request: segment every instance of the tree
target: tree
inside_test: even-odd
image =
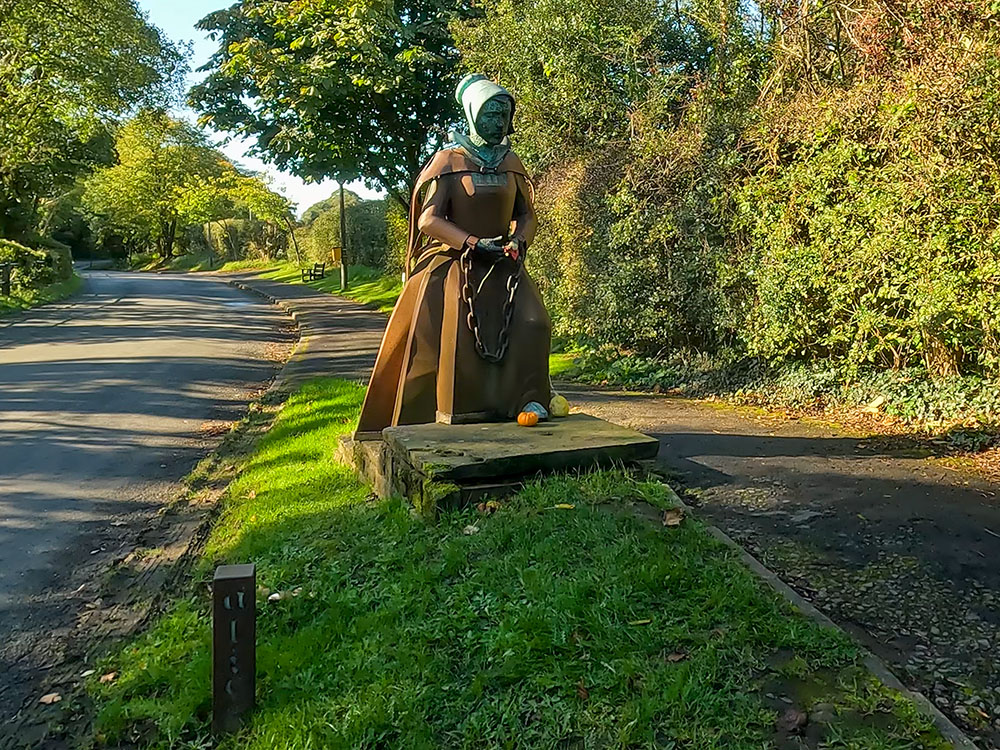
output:
[[[208,15],[198,26],[212,33],[221,46],[205,68],[210,75],[190,92],[190,104],[203,114],[200,122],[251,139],[260,157],[303,178],[364,179],[369,186],[383,188],[402,205],[407,205],[407,187],[456,113],[453,97],[458,56],[447,24],[468,13],[460,0],[402,0],[393,4],[376,0],[277,2],[273,0],[242,0],[237,6]]]
[[[34,225],[39,198],[56,195],[92,164],[110,161],[111,155],[108,125],[118,116],[132,111],[137,107],[166,102],[174,93],[184,67],[180,52],[147,22],[132,0],[0,0],[0,236],[20,236]]]
[[[145,111],[121,128],[114,143],[118,159],[116,164],[96,171],[85,183],[84,204],[94,214],[133,237],[143,238],[155,244],[163,258],[171,255],[179,223],[215,209],[204,204],[199,205],[198,196],[210,197],[214,182],[233,169],[218,152],[208,146],[203,135],[192,127],[159,111]]]

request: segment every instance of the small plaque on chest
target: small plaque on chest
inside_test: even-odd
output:
[[[478,187],[481,186],[501,187],[507,184],[507,173],[498,174],[488,173],[477,173],[475,172],[471,174],[473,185]]]

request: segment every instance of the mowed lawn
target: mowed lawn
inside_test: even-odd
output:
[[[377,500],[333,454],[338,438],[353,428],[364,391],[361,385],[322,379],[292,395],[229,489],[190,593],[89,679],[99,709],[97,742],[176,748],[210,747],[210,580],[215,564],[254,561],[258,572],[258,708],[241,734],[222,739],[224,748],[710,748],[758,750],[769,747],[906,748],[946,746],[910,703],[884,688],[859,667],[852,643],[794,613],[691,518],[667,527],[659,519],[674,497],[663,485],[616,471],[541,479],[488,514],[475,509],[441,514],[436,524],[414,517],[400,500]],[[115,671],[115,681],[101,685],[98,676]]]
[[[305,283],[320,291],[341,295],[384,312],[391,312],[402,289],[402,278],[398,275],[387,275],[383,271],[365,266],[349,266],[348,271],[348,291],[342,294],[340,290],[340,268],[327,265],[324,279],[302,282],[300,265],[289,262],[282,262],[263,267],[256,267],[250,264],[230,263],[222,267],[221,271],[250,270],[258,270],[260,278],[289,283]]]

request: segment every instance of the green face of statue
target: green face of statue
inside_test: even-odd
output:
[[[476,132],[490,145],[499,145],[509,133],[511,117],[511,105],[506,97],[498,96],[486,102],[478,114],[476,121]]]

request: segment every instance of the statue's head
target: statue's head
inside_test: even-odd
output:
[[[456,90],[456,99],[462,107],[468,121],[471,136],[490,145],[500,145],[513,130],[514,98],[508,91],[479,74],[471,74],[462,79]]]

